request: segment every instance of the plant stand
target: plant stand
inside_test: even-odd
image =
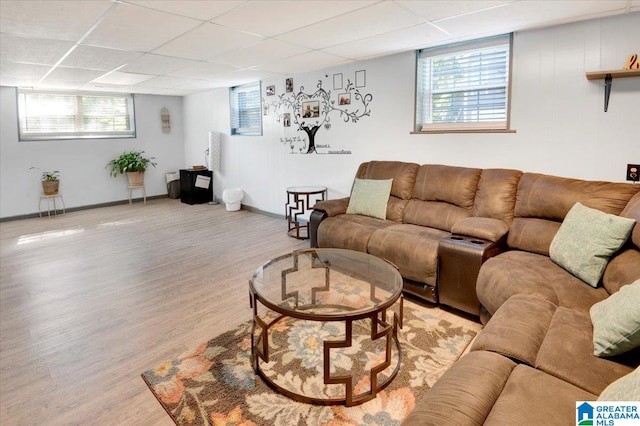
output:
[[[137,189],[141,189],[142,190],[143,200],[143,205],[146,205],[146,190],[144,185],[131,185],[129,186],[128,187],[128,191],[129,205],[132,205],[132,194],[133,190]]]
[[[47,212],[49,219],[51,216],[51,202],[53,202],[53,209],[54,215],[57,215],[57,210],[58,210],[56,202],[56,198],[59,198],[62,205],[62,214],[64,214],[66,210],[65,204],[61,194],[59,192],[55,194],[44,194],[44,193],[40,195],[39,206],[39,216],[42,217],[42,201],[46,199],[47,205]]]

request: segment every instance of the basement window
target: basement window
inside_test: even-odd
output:
[[[511,50],[512,38],[510,34],[478,40],[433,48],[424,49],[417,52],[416,97],[416,114],[415,133],[477,132],[500,132],[509,131],[510,113]]]
[[[136,138],[134,108],[134,98],[132,94],[82,93],[50,92],[46,91],[18,90],[17,95],[19,123],[19,141],[70,139],[129,138]]]
[[[231,87],[229,92],[230,100],[231,135],[262,135],[262,117],[261,94],[261,83],[257,82],[239,86]]]

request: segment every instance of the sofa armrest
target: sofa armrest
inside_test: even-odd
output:
[[[320,201],[315,204],[313,208],[315,210],[320,210],[326,213],[330,217],[331,217],[346,213],[349,202],[349,197],[344,198]]]
[[[509,228],[507,224],[501,220],[497,219],[480,217],[469,217],[458,221],[454,224],[451,230],[452,234],[468,236],[493,242],[499,241],[507,235]]]

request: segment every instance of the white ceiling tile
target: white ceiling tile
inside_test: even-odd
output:
[[[163,0],[130,0],[128,2],[141,6],[196,19],[204,21],[208,21],[224,13],[245,3],[244,0],[233,1],[215,0],[183,0],[179,1]]]
[[[557,0],[546,0],[543,8],[538,1],[526,0],[520,0],[503,7],[486,10],[449,19],[443,19],[436,22],[437,25],[455,36],[478,36],[503,33],[517,30],[537,28],[537,27],[570,22],[598,17],[607,15],[616,10],[623,10],[626,6],[626,0],[596,0],[579,2],[580,8],[576,7],[576,2]]]
[[[389,54],[404,51],[410,49],[416,49],[446,43],[444,42],[451,37],[429,24],[422,24],[416,26],[344,44],[323,49],[324,52],[348,58],[359,60],[376,56]]]
[[[319,49],[341,44],[408,27],[422,23],[424,21],[402,7],[392,2],[383,2],[342,15],[277,37],[282,40],[302,45],[314,49]]]
[[[203,79],[212,78],[218,75],[234,71],[239,68],[224,64],[204,62],[198,62],[198,63],[168,74],[171,76],[187,78],[198,79]]]
[[[136,52],[112,49],[89,46],[78,45],[61,64],[62,66],[76,68],[81,68],[107,71],[115,69],[130,62],[143,55],[142,53]]]
[[[103,47],[144,52],[150,51],[162,45],[201,24],[201,21],[196,20],[129,4],[117,3],[117,5],[91,34],[85,39],[84,43]]]
[[[101,71],[61,67],[56,67],[42,82],[38,87],[41,88],[58,88],[77,89],[83,85],[97,78],[104,73]]]
[[[261,71],[268,71],[277,73],[290,74],[298,72],[304,72],[334,66],[348,62],[347,59],[319,51],[314,51],[274,62],[256,66],[255,69]]]
[[[0,60],[4,61],[48,65],[55,65],[61,57],[74,46],[74,43],[66,41],[55,40],[16,36],[9,34],[0,34]]]
[[[94,83],[101,84],[128,85],[135,85],[155,77],[151,75],[127,73],[123,72],[115,71],[99,77],[93,80]]]
[[[31,1],[1,0],[0,5],[0,31],[5,33],[60,40],[77,41],[96,23],[98,19],[114,5],[113,1],[105,0],[96,0],[84,1],[80,0],[54,1]]]
[[[444,18],[463,15],[479,11],[507,5],[510,1],[503,0],[495,1],[473,0],[458,0],[454,1],[448,0],[432,0],[428,1],[398,1],[402,6],[412,11],[422,18],[428,21],[435,21]]]
[[[195,80],[190,79],[164,76],[160,76],[149,79],[138,84],[140,86],[159,88],[173,88],[177,86],[184,85],[192,82]]]
[[[148,74],[164,75],[169,73],[198,63],[198,61],[184,59],[166,56],[151,54],[144,54],[121,69],[121,71]]]
[[[374,1],[323,1],[251,1],[211,21],[222,25],[265,36],[273,36],[281,34],[362,8],[377,3]]]
[[[23,64],[0,61],[0,86],[30,87],[35,86],[38,81],[49,71],[50,67],[43,65]]]
[[[210,23],[206,23],[191,31],[155,50],[154,53],[183,58],[201,60],[209,59],[232,50],[244,47],[262,40],[260,37]]]
[[[226,63],[242,67],[248,67],[281,59],[301,54],[310,51],[307,48],[273,39],[267,39],[244,48],[232,51],[214,58],[216,62]]]

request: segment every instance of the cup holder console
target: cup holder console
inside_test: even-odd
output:
[[[477,298],[475,287],[478,274],[482,263],[489,258],[503,252],[499,243],[484,240],[474,237],[459,235],[452,235],[440,240],[438,250],[438,272],[437,277],[438,299],[439,303],[455,308],[474,315],[480,315],[480,303]]]

